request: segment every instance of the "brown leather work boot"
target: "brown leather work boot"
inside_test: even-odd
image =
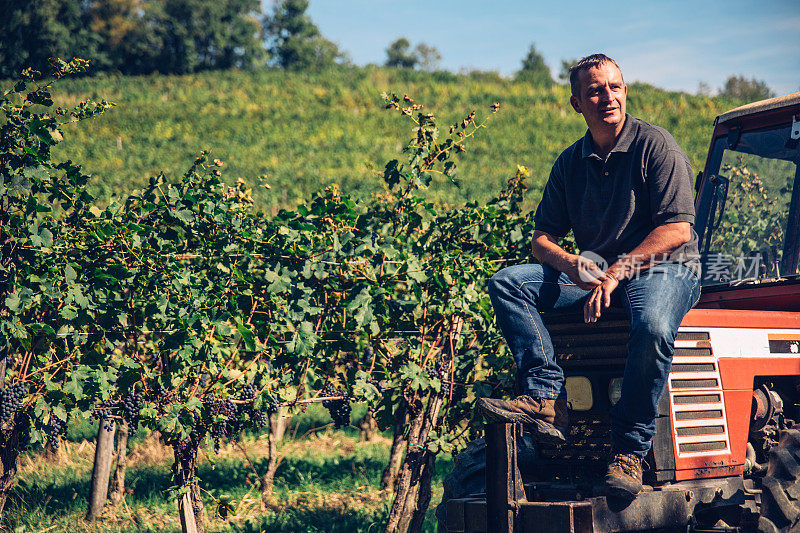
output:
[[[569,425],[568,406],[565,398],[551,399],[523,395],[509,401],[489,398],[479,398],[477,405],[479,411],[489,422],[521,423],[530,431],[536,440],[558,444],[566,442],[566,436]]]
[[[632,453],[626,453],[614,452],[610,458],[605,479],[606,492],[610,496],[614,496],[633,501],[642,489],[642,457]]]

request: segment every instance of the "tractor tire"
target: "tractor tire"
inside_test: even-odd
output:
[[[779,443],[769,451],[768,469],[762,481],[761,509],[758,524],[758,532],[763,533],[800,533],[800,430],[794,429],[788,429],[781,432]]]
[[[485,477],[486,463],[486,448],[484,439],[478,439],[469,443],[465,449],[455,457],[453,469],[445,478],[443,483],[444,490],[441,502],[436,508],[435,514],[438,522],[438,533],[444,533],[446,521],[446,506],[448,501],[465,497],[485,495],[486,489]],[[526,434],[519,439],[517,444],[518,464],[524,478],[525,467],[535,460],[535,450],[532,439]]]

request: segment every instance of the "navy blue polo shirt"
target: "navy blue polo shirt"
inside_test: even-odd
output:
[[[687,156],[667,131],[626,114],[625,122],[616,144],[605,159],[598,156],[590,131],[560,155],[553,166],[540,203],[534,216],[535,228],[561,239],[572,229],[580,251],[592,251],[605,259],[609,265],[641,243],[654,228],[667,223],[682,222],[694,223],[693,172]],[[698,237],[692,228],[691,240],[672,252],[668,260],[683,263],[699,274]]]

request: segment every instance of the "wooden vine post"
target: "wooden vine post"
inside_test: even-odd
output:
[[[98,428],[93,469],[91,479],[91,485],[86,520],[92,521],[101,513],[107,499],[111,466],[114,444],[115,424],[114,420],[102,419],[98,423]]]

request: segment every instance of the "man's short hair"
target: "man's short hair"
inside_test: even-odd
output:
[[[601,53],[596,53],[582,58],[574,65],[569,68],[569,75],[571,91],[571,94],[576,97],[580,97],[580,81],[579,76],[580,72],[595,67],[605,64],[610,63],[616,66],[621,71],[618,64],[611,58]]]

